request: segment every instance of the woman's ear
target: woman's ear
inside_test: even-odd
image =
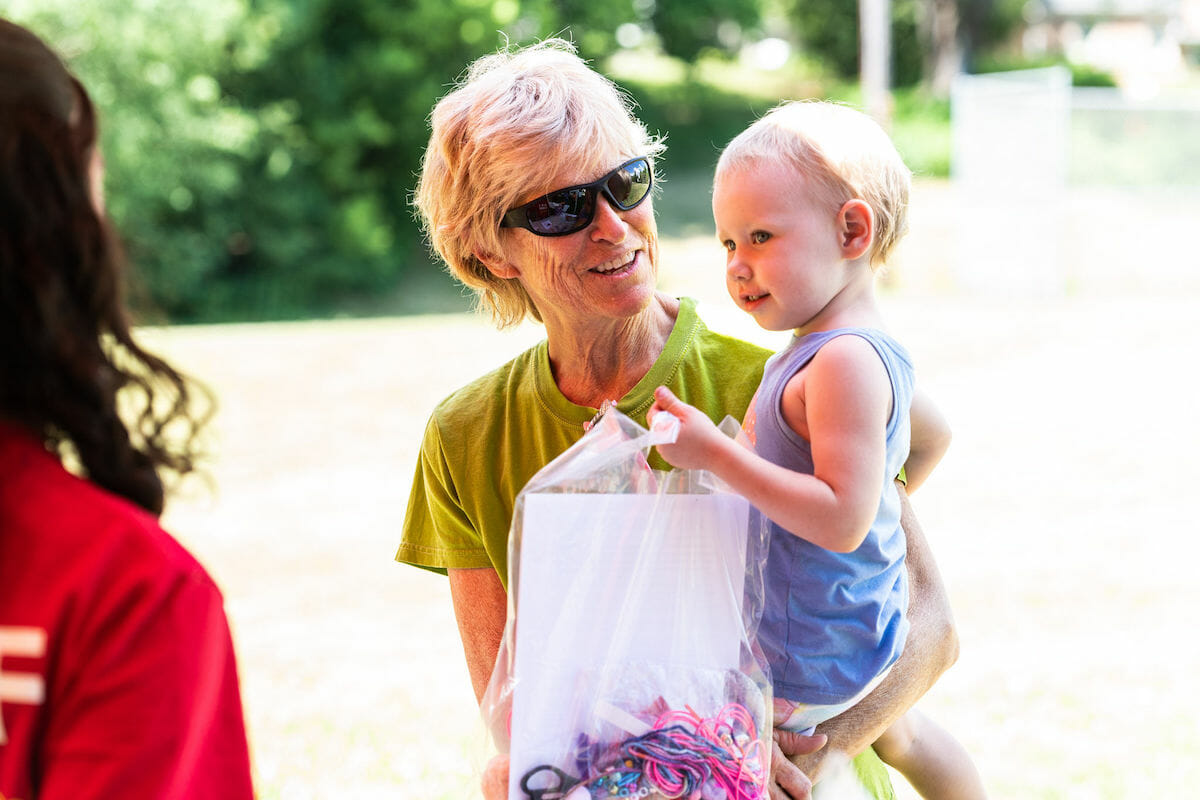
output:
[[[870,251],[874,236],[874,222],[872,210],[868,204],[860,199],[852,199],[843,204],[839,211],[837,221],[840,245],[845,259],[852,260],[859,258]]]
[[[479,250],[474,250],[473,255],[495,276],[502,279],[519,278],[520,273],[519,269],[514,265],[510,263],[501,256]]]

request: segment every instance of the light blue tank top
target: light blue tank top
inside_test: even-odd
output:
[[[865,328],[842,328],[798,337],[769,360],[746,427],[752,426],[756,452],[771,462],[808,474],[814,472],[810,444],[787,425],[781,414],[781,394],[789,379],[805,366],[825,343],[840,335],[856,335],[871,343],[887,369],[893,392],[893,411],[886,428],[886,464],[880,477],[881,497],[877,516],[863,544],[852,553],[840,554],[816,546],[772,523],[765,575],[765,603],[758,638],[769,663],[776,697],[811,704],[835,704],[850,699],[900,656],[907,633],[908,582],[905,565],[906,543],[899,521],[899,498],[893,481],[908,456],[910,441],[910,411],[914,379],[912,363],[904,347],[881,331]]]

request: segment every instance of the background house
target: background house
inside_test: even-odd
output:
[[[1023,38],[1026,54],[1060,55],[1075,63],[1088,65],[1110,72],[1121,87],[1136,94],[1148,95],[1164,87],[1187,83],[1197,64],[1197,55],[1200,51],[1200,0],[1032,0],[1027,8],[1028,27]]]

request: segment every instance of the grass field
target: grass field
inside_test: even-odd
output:
[[[1171,220],[1195,219],[1196,210],[1136,205],[1120,215],[1100,198],[1080,198],[1092,224],[1076,220],[1056,242],[1053,277],[1014,283],[1000,266],[971,281],[954,235],[970,209],[939,185],[918,192],[913,236],[886,282],[884,310],[917,359],[919,378],[938,400],[957,434],[948,457],[914,500],[949,588],[962,642],[962,656],[921,705],[969,746],[995,798],[1181,797],[1200,784],[1200,701],[1197,696],[1200,528],[1195,519],[1200,431],[1195,406],[1200,288],[1193,237],[1169,237]],[[224,590],[237,644],[259,794],[262,798],[469,799],[484,746],[443,578],[392,563],[425,417],[441,396],[539,338],[536,327],[498,334],[475,316],[447,315],[355,321],[148,330],[146,339],[208,382],[220,398],[211,493],[195,487],[172,507],[165,521],[211,570]],[[723,296],[720,251],[708,240],[664,241],[663,285],[697,298],[710,325],[777,346],[780,340],[749,327]],[[1002,245],[975,254],[981,264],[998,260]],[[1110,216],[1136,239],[1105,224]]]

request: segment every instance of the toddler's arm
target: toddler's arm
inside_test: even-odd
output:
[[[780,408],[786,424],[811,444],[813,474],[800,473],[768,461],[721,434],[702,412],[681,402],[666,387],[657,388],[650,416],[663,409],[680,419],[680,435],[674,444],[657,446],[662,457],[674,466],[687,469],[709,469],[781,527],[814,544],[835,552],[852,552],[862,543],[878,511],[880,484],[885,458],[885,428],[893,395],[885,368],[870,344],[856,336],[838,337],[823,347],[802,371],[791,378],[784,390]]]
[[[910,454],[904,465],[907,492],[911,494],[925,481],[948,449],[952,436],[950,426],[930,396],[918,387],[915,391],[910,412],[911,433]]]

